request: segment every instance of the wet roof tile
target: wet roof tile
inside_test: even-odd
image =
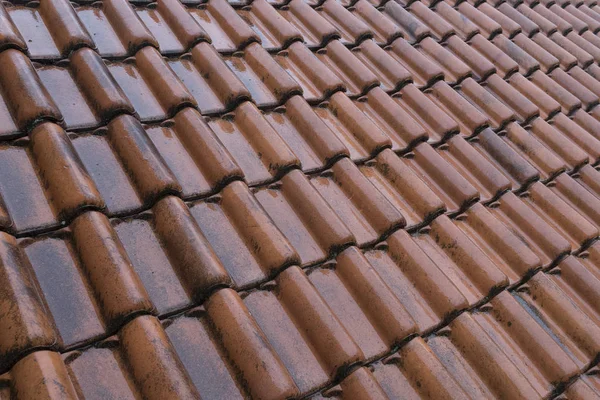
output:
[[[595,375],[600,352],[600,240],[600,67],[600,9],[595,1],[346,1],[104,0],[99,2],[52,0],[40,2],[6,1],[0,5],[0,222],[0,310],[0,355],[0,398],[98,398],[382,398],[595,398],[600,391]]]

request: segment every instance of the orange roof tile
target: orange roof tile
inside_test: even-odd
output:
[[[600,399],[600,171],[600,6],[596,0],[279,0],[75,0],[9,1],[0,2],[0,288],[0,399],[63,398],[348,399],[531,398]]]

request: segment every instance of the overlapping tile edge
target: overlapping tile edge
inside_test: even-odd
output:
[[[518,216],[523,215],[514,209],[523,207],[517,197],[505,191],[509,188],[511,188],[518,193],[523,193],[524,189],[526,195],[525,199],[532,199],[522,201],[523,203],[527,202],[531,204],[535,207],[539,207],[536,212],[540,214],[540,223],[545,223],[548,227],[553,226],[559,229],[560,233],[559,236],[567,236],[561,240],[559,239],[553,244],[551,239],[543,243],[536,243],[534,251],[536,253],[534,257],[538,257],[540,260],[539,262],[552,271],[552,267],[569,252],[573,250],[582,251],[591,244],[593,238],[597,236],[597,232],[594,226],[590,228],[590,224],[586,225],[585,220],[580,219],[573,221],[565,227],[561,225],[571,217],[577,214],[566,215],[559,209],[563,207],[562,201],[565,201],[577,210],[577,212],[585,215],[585,218],[593,220],[593,224],[597,226],[597,212],[598,208],[594,206],[593,202],[587,203],[582,201],[580,197],[582,193],[580,188],[573,178],[573,176],[585,185],[590,189],[590,181],[593,189],[594,181],[594,175],[598,173],[591,167],[582,166],[590,160],[594,160],[593,165],[597,160],[597,156],[587,148],[585,150],[591,153],[580,152],[570,149],[566,149],[561,145],[564,145],[565,141],[554,142],[557,140],[556,135],[552,136],[552,127],[547,127],[542,119],[536,117],[536,112],[545,115],[543,119],[553,120],[556,118],[561,127],[572,134],[574,128],[572,122],[570,126],[571,131],[569,131],[569,121],[577,121],[577,124],[583,124],[589,129],[589,125],[585,125],[590,123],[589,119],[586,119],[581,112],[578,119],[576,114],[572,120],[567,118],[562,118],[563,115],[559,110],[557,114],[557,105],[549,101],[537,103],[532,108],[531,106],[533,99],[528,103],[520,98],[520,102],[512,103],[508,104],[509,106],[505,115],[496,114],[492,117],[491,126],[497,130],[501,128],[506,128],[507,133],[505,137],[506,139],[504,146],[513,146],[517,150],[521,149],[525,155],[531,157],[528,161],[541,171],[538,172],[541,177],[544,184],[535,184],[531,185],[535,179],[536,171],[533,169],[533,177],[522,171],[518,171],[517,176],[504,177],[505,182],[500,181],[496,182],[481,182],[482,172],[486,170],[479,167],[474,175],[469,173],[469,168],[473,166],[466,163],[466,158],[460,159],[465,156],[464,151],[468,151],[469,147],[463,144],[464,140],[459,136],[445,137],[446,132],[455,133],[459,131],[458,127],[447,130],[442,127],[441,132],[440,140],[433,143],[436,147],[435,151],[427,145],[423,144],[416,146],[414,144],[419,142],[409,143],[409,147],[406,147],[402,150],[406,151],[415,150],[409,154],[404,159],[410,160],[414,158],[416,160],[418,156],[423,157],[418,161],[407,161],[407,164],[415,166],[417,173],[422,174],[423,178],[432,188],[436,195],[440,197],[438,205],[438,209],[445,206],[449,210],[451,215],[456,222],[440,223],[440,221],[446,221],[444,217],[437,217],[437,219],[430,219],[437,216],[435,204],[432,204],[433,210],[430,214],[431,218],[424,218],[423,221],[411,224],[410,219],[405,222],[412,228],[410,232],[415,232],[425,224],[429,226],[436,223],[438,226],[438,232],[443,232],[451,237],[451,229],[447,224],[453,224],[462,225],[463,218],[462,211],[472,212],[475,217],[471,218],[480,221],[484,218],[490,218],[486,215],[480,215],[488,213],[480,206],[471,206],[472,203],[476,202],[478,195],[482,197],[486,196],[484,201],[495,217],[511,227],[518,230],[518,226],[521,221],[513,221]],[[165,169],[157,169],[155,164],[149,163],[154,177],[159,176],[154,182],[140,182],[135,184],[135,190],[139,191],[139,195],[144,198],[145,203],[145,207],[151,207],[158,199],[167,194],[174,194],[178,193],[177,182],[174,183],[175,187],[173,185],[173,181],[171,178],[171,185],[169,185],[169,179],[159,179],[166,177],[160,173],[164,173]],[[513,100],[511,96],[510,88],[505,84],[501,78],[507,78],[511,84],[524,91],[531,90],[531,86],[527,87],[527,82],[522,79],[516,73],[514,67],[510,67],[510,64],[507,60],[506,65],[495,66],[499,72],[498,75],[490,75],[486,77],[486,83],[489,79],[491,89],[486,89],[495,96],[499,97],[501,101]],[[444,155],[449,154],[445,159],[462,173],[467,174],[468,179],[462,178],[457,174],[456,176],[463,180],[462,187],[453,187],[449,188],[442,183],[435,180],[435,176],[427,176],[427,169],[431,167],[432,162],[431,157],[435,157],[433,154],[437,151]],[[40,134],[42,143],[45,143],[44,147],[51,143],[64,154],[67,154],[66,159],[74,163],[68,167],[74,167],[77,163],[77,158],[80,157],[79,153],[76,153],[61,141],[60,136],[65,134],[60,134],[60,128],[52,128],[50,133],[45,132],[46,138],[44,142],[44,134]],[[591,109],[597,101],[590,97],[588,92],[581,91],[577,93],[579,99],[568,98],[567,96],[559,97],[556,101],[563,112],[572,115],[572,111],[578,107],[578,103],[584,105],[586,109]],[[483,142],[483,144],[477,143],[473,146],[484,154],[488,154],[494,150],[498,151],[498,146],[503,146],[494,139],[497,137],[494,132],[482,130],[477,131],[481,137],[477,136],[478,142]],[[379,230],[376,232],[379,234],[374,241],[365,239],[362,243],[362,247],[366,250],[377,248],[380,244],[381,239],[385,239],[388,234],[404,224],[397,217],[393,220],[397,222],[386,225],[394,227],[387,231],[384,227],[383,231]],[[514,293],[518,292],[524,280],[528,280],[532,272],[536,270],[535,262],[532,262],[531,268],[520,271],[521,273],[525,272],[524,276],[517,274],[517,278],[508,279],[499,286],[507,286],[509,283]],[[93,198],[91,207],[96,207],[99,211],[103,208],[98,201],[99,196],[94,196],[96,193],[89,187],[93,185],[82,185],[83,182],[81,173],[78,173],[75,178],[79,183],[78,188],[80,192],[89,198]],[[342,160],[335,163],[335,158],[328,164],[326,163],[316,169],[317,173],[326,168],[333,166],[339,170],[336,174],[346,174],[346,176],[357,177],[351,166],[342,164],[348,162]],[[270,179],[271,181],[279,179],[283,176],[291,183],[287,185],[289,187],[288,192],[293,190],[298,187],[307,188],[305,178],[300,178],[301,174],[295,173],[294,174],[280,175]],[[334,243],[329,242],[329,246],[324,246],[330,249],[334,249],[333,253],[329,252],[325,252],[330,260],[336,254],[335,245],[341,245],[340,249],[352,242],[347,239],[349,236],[341,232],[335,232],[339,234],[338,239],[334,240]],[[474,95],[478,99],[477,90],[483,90],[478,87],[476,82],[466,81],[466,83],[460,91],[472,100]],[[172,198],[160,200],[162,203],[161,212],[175,212],[181,205],[178,200]],[[383,159],[383,161],[378,160],[374,162],[377,169],[377,161],[389,164],[389,159],[396,160],[389,150],[381,152],[381,150],[387,146],[385,144],[376,151],[370,154],[371,157],[377,155],[377,159]],[[416,85],[426,89],[437,79],[434,72],[434,80],[427,78],[427,74],[424,75],[423,84],[418,83],[419,77],[415,77],[415,81]],[[527,131],[523,130],[517,123],[509,122],[515,119],[522,123],[530,121],[538,124],[527,129],[534,134],[529,136]],[[270,187],[266,187],[262,186],[262,182],[258,182],[259,186],[251,185],[257,188],[257,193],[266,190],[271,191],[286,190],[280,189],[277,185]],[[241,196],[240,192],[245,192],[249,190],[240,188],[244,186],[232,182],[229,186],[238,188],[229,190],[229,192],[235,192],[237,196]],[[571,70],[578,73],[580,78],[582,75],[576,70],[572,68],[579,68],[573,65],[581,61],[579,59],[572,63],[567,60],[561,60],[561,65],[563,63],[569,66]],[[142,143],[147,142],[140,130],[137,128],[138,135],[129,140],[133,140],[136,143]],[[86,218],[107,219],[99,214],[85,214],[81,217],[77,217],[80,221]],[[358,160],[361,168],[368,169],[373,167],[373,162],[364,160]],[[568,77],[557,73],[556,81],[566,83],[567,86],[573,82],[568,80]],[[154,194],[152,184],[156,184],[156,181],[160,182],[160,187],[165,190],[160,194]],[[474,326],[470,319],[466,317],[461,317],[460,324],[457,322],[460,327],[467,323],[469,327]],[[542,87],[547,88],[549,83],[544,81],[543,76],[539,76],[535,82],[536,85],[542,85]],[[209,191],[204,194],[186,198],[188,199],[201,199],[208,195],[215,193]],[[365,92],[356,94],[372,94],[373,98],[377,100],[377,94],[374,88]],[[492,164],[501,169],[505,164],[503,165],[501,160],[493,159]],[[299,165],[298,163],[294,164],[293,155],[290,159],[289,168],[293,168]],[[94,227],[105,226],[110,230],[109,223],[105,221],[100,224],[93,225]],[[531,76],[536,73],[531,70],[523,71],[524,75]],[[221,200],[219,195],[216,200],[212,200],[207,204],[218,204]],[[539,138],[545,144],[540,146],[539,141],[536,143],[534,138],[533,144],[531,137]],[[309,170],[312,176],[311,181],[318,179],[322,179],[321,176],[315,175]],[[337,217],[327,216],[319,216],[330,221]],[[80,58],[85,60],[87,56],[88,61],[94,58],[84,54]],[[445,89],[442,83],[435,84],[441,87],[437,90],[441,92]],[[240,173],[236,178],[234,173],[231,179],[240,179],[244,172]],[[483,297],[480,298],[481,301],[488,300],[487,293],[483,293]],[[147,302],[144,309],[147,311],[153,306]],[[367,216],[368,224],[377,217]],[[148,322],[144,322],[140,320],[140,325],[145,326],[152,323]],[[290,275],[297,269],[286,268]],[[465,228],[468,232],[478,229],[473,227]],[[355,379],[353,374],[351,379],[350,377],[343,381],[342,386],[346,380],[351,381]],[[581,136],[577,136],[579,140],[578,145],[586,142],[581,140]],[[569,29],[564,27],[560,29],[564,34]],[[136,213],[139,209],[133,208],[129,213]],[[414,213],[422,217],[424,215],[418,213],[423,211],[421,209]],[[363,87],[369,88],[370,83],[366,81]],[[323,179],[332,179],[327,176],[329,173],[328,171],[323,177]],[[473,239],[477,244],[481,246],[481,240]],[[492,249],[487,249],[489,254],[498,250]],[[105,240],[108,237],[104,235],[97,235]],[[110,143],[113,149],[119,144]],[[509,256],[505,254],[496,258],[498,259]],[[483,110],[485,115],[491,112],[490,110]],[[216,193],[226,182],[225,180],[221,186],[216,189]],[[282,277],[281,272],[277,275],[272,275],[268,277],[274,276]],[[427,129],[430,133],[433,127],[428,126]],[[405,214],[411,214],[402,209],[403,212],[401,216]],[[43,165],[44,160],[35,160]],[[488,30],[490,34],[494,32],[494,28]],[[46,173],[52,174],[51,167]],[[71,217],[78,215],[78,212],[74,212]],[[350,236],[356,236],[354,232],[350,232]],[[489,277],[489,282],[494,282],[493,278]],[[86,223],[79,222],[75,222],[84,226]],[[292,245],[289,254],[294,252]],[[266,281],[266,277],[264,280],[259,280],[254,283]],[[191,228],[193,233],[193,231],[197,232],[197,228]],[[292,208],[294,200],[285,200],[292,203]],[[422,36],[421,38],[414,41],[425,40]],[[558,212],[558,218],[556,214],[552,215],[552,212]],[[122,323],[116,323],[116,326],[122,326]],[[589,63],[584,58],[583,64]],[[555,193],[556,198],[552,198],[552,193]],[[301,262],[299,258],[294,262],[298,263]],[[464,130],[460,132],[465,136],[470,136],[472,135],[464,135]],[[576,223],[580,221],[584,223],[580,225]],[[143,295],[140,303],[144,303]],[[558,88],[553,86],[555,93]],[[314,260],[314,257],[307,257],[311,260]],[[523,265],[530,265],[526,262],[523,262]],[[411,342],[414,348],[414,344],[419,342]],[[154,54],[147,57],[156,57]],[[37,157],[48,156],[43,154]],[[396,165],[397,169],[403,166]],[[221,292],[219,289],[214,295]],[[81,54],[86,53],[85,51],[80,51]],[[319,207],[313,205],[314,208],[319,209]],[[382,225],[379,220],[378,227]],[[92,266],[87,266],[87,268],[95,268]],[[502,273],[506,275],[510,275],[503,271]],[[361,86],[356,86],[359,91]],[[407,171],[405,165],[403,171]],[[285,167],[282,173],[286,173]],[[336,196],[333,192],[330,196]],[[478,300],[474,303],[478,306]],[[459,127],[464,129],[463,124]],[[368,43],[368,41],[364,41],[361,43]],[[155,155],[150,152],[146,154]],[[336,172],[334,169],[333,173],[335,176]],[[103,312],[110,311],[102,309]],[[138,328],[132,328],[129,330],[134,330]],[[55,229],[56,225],[50,228]],[[131,326],[135,325],[130,321]],[[56,195],[60,196],[60,191]],[[190,227],[189,220],[187,226]],[[319,247],[323,244],[319,242]],[[295,256],[290,256],[291,260]],[[540,272],[538,274],[542,274],[546,272]],[[339,43],[335,41],[330,43]],[[77,167],[72,169],[76,171]],[[311,262],[302,264],[311,264]],[[336,393],[327,393],[330,395]],[[509,76],[512,71],[513,75]],[[118,106],[116,111],[119,112]],[[502,172],[507,173],[504,169]],[[111,315],[108,320],[112,319]],[[129,155],[134,157],[137,155]],[[86,169],[82,169],[84,173]],[[484,172],[483,176],[487,176]],[[499,199],[499,203],[495,202]],[[466,225],[470,225],[467,221]],[[85,231],[85,227],[81,230]],[[500,40],[495,41],[500,43]],[[330,96],[331,93],[325,96]],[[130,123],[135,125],[135,122]],[[531,156],[532,152],[535,155]],[[479,183],[474,183],[474,180]],[[551,188],[548,191],[547,187]],[[66,209],[70,208],[67,205]],[[276,221],[275,225],[277,225],[277,218]],[[499,298],[499,295],[494,298]],[[178,368],[174,367],[175,371]],[[500,110],[495,109],[496,112]],[[322,262],[321,260],[315,262]],[[333,382],[338,383],[337,380]],[[86,64],[89,65],[90,61]],[[447,146],[450,150],[446,149]],[[526,389],[520,388],[525,391]],[[471,152],[470,154],[476,154]],[[356,158],[352,158],[356,161]],[[409,166],[408,168],[414,168]],[[334,199],[337,197],[331,197]],[[96,201],[95,205],[93,201]],[[114,215],[120,215],[118,213]],[[125,271],[123,273],[129,273]],[[506,293],[504,290],[502,293]],[[591,310],[585,310],[588,312]],[[116,314],[118,317],[118,311]],[[491,186],[492,190],[489,189]],[[504,294],[501,295],[506,297]],[[501,36],[496,36],[500,38]],[[476,143],[472,141],[471,143]],[[582,175],[582,177],[577,175]],[[545,201],[547,199],[551,200]],[[368,235],[363,235],[367,237]],[[284,262],[283,267],[285,267]],[[475,263],[474,265],[479,265]]]

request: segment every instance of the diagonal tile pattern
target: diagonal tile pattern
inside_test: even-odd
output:
[[[11,1],[0,2],[0,288],[0,399],[190,398],[329,399],[600,398],[600,171],[600,4],[595,0],[206,0]]]

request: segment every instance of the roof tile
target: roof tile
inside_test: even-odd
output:
[[[600,15],[596,0],[454,1],[379,1],[161,0],[106,0],[101,2],[50,0],[46,3],[3,3],[0,9],[0,64],[5,72],[0,79],[0,279],[8,289],[0,299],[0,326],[8,327],[0,336],[0,396],[180,398],[278,398],[563,397],[594,394],[593,372],[600,353],[600,313],[597,309],[600,205],[600,110],[599,103]]]
[[[531,8],[529,4],[523,3],[515,7],[517,10],[536,24],[537,24],[542,32],[549,36],[557,31],[558,27],[555,23],[544,16],[538,13],[535,9]]]
[[[573,253],[590,242],[598,236],[598,228],[557,196],[553,195],[552,191],[540,182],[536,182],[530,188],[525,199],[543,218],[567,239],[570,240]]]
[[[257,199],[278,227],[291,242],[300,255],[302,265],[309,265],[326,259],[329,254],[335,253],[356,242],[353,234],[331,208],[305,176],[298,171],[292,171],[281,180],[281,184],[270,188],[261,189],[255,193]]]
[[[39,178],[48,194],[48,198],[61,220],[69,220],[83,210],[89,208],[104,208],[104,202],[91,179],[81,164],[75,150],[64,131],[58,126],[52,123],[45,123],[35,127],[31,133],[31,140],[30,151],[39,172]],[[54,163],[58,159],[62,163]]]
[[[537,118],[536,121],[540,119],[546,120],[551,118],[561,111],[561,105],[541,88],[536,85],[519,73],[515,73],[509,80],[510,85],[514,88],[521,94],[538,107],[541,118]],[[547,77],[543,74],[538,74],[542,77]]]
[[[51,123],[44,123],[34,129],[29,147],[13,146],[2,146],[0,159],[5,172],[0,184],[5,210],[10,223],[5,229],[19,233],[55,227],[61,223],[70,220],[86,209],[102,209],[106,206],[95,183],[83,166],[73,146],[62,129]],[[53,163],[60,156],[62,164]],[[63,188],[70,188],[69,192],[65,192]],[[16,164],[20,168],[13,168]]]
[[[516,118],[514,111],[507,107],[504,103],[499,100],[489,91],[488,91],[471,78],[467,78],[460,86],[460,93],[472,104],[480,110],[483,114],[488,116],[490,121],[490,126],[494,129],[501,129]]]
[[[498,9],[487,3],[482,3],[476,8],[485,14],[490,18],[499,24],[502,28],[503,34],[510,39],[522,31],[520,25],[511,18],[504,14]]]
[[[147,126],[146,130],[149,137],[164,161],[181,186],[183,197],[196,197],[214,193],[229,181],[237,178],[242,179],[244,175],[240,168],[236,163],[229,152],[210,128],[197,111],[191,108],[185,108],[177,114],[172,120],[160,125]]]
[[[350,158],[354,161],[361,161],[370,159],[385,148],[392,146],[392,141],[369,116],[365,113],[348,97],[344,93],[338,92],[331,96],[328,102],[320,104],[315,110],[317,114],[330,128],[333,133],[342,141],[348,150]]]
[[[382,237],[404,226],[406,222],[401,213],[372,184],[349,159],[342,159],[334,165],[331,169],[320,175],[310,180],[312,184],[353,233],[359,246],[364,246],[371,243],[375,243]]]
[[[516,123],[510,123],[506,128],[505,134],[503,137],[507,143],[537,169],[541,176],[542,180],[549,180],[567,168],[567,164],[554,153],[540,142],[535,135],[533,135]]]
[[[592,223],[597,225],[598,217],[598,212],[600,203],[597,197],[591,193],[582,185],[570,176],[565,173],[560,175],[555,179],[554,184],[549,188],[554,192],[572,208],[585,217]]]
[[[549,266],[561,256],[567,253],[571,248],[570,243],[558,232],[552,227],[525,202],[521,199],[509,191],[501,197],[497,205],[494,205],[493,214],[512,230],[516,232],[540,259],[544,267]]]
[[[585,68],[594,62],[593,56],[578,46],[573,42],[566,37],[562,35],[558,32],[549,37],[553,41],[570,54],[572,54],[577,60],[580,67]]]
[[[570,69],[577,64],[578,60],[574,55],[547,37],[541,34],[533,36],[532,40],[545,50],[550,53],[559,60],[560,67],[566,70]]]
[[[507,278],[504,274],[487,256],[477,245],[446,216],[442,216],[436,219],[431,223],[430,228],[425,230],[426,235],[417,237],[423,249],[428,252],[429,256],[434,259],[442,256],[448,258],[454,270],[450,278],[468,300],[471,305],[481,302],[487,296],[508,284]]]
[[[568,21],[563,18],[564,14],[569,14],[565,12],[561,14],[562,9],[560,7],[552,8],[552,6],[548,7],[544,5],[538,4],[532,7],[535,12],[539,14],[553,23],[557,26],[558,31],[564,35],[573,30],[573,25]],[[546,32],[549,37],[551,35],[547,32]],[[556,11],[562,15],[557,14],[555,11]]]
[[[535,273],[541,266],[541,261],[537,256],[518,235],[493,215],[492,211],[480,204],[476,204],[458,218],[456,224],[485,253],[508,278],[510,285],[518,282],[525,276]]]
[[[584,109],[589,110],[598,104],[599,100],[598,95],[592,91],[593,87],[589,88],[583,84],[579,82],[572,76],[560,69],[555,69],[549,76],[556,82],[571,93],[581,101]]]
[[[265,114],[265,118],[298,158],[304,171],[315,171],[330,167],[337,159],[350,154],[345,145],[330,127],[308,103],[301,96],[294,96],[285,103],[285,107],[274,110]],[[273,146],[273,141],[267,141],[268,145]]]
[[[593,398],[600,394],[597,379],[597,369],[594,368],[584,375],[580,376],[565,392],[568,398],[577,400],[589,398]]]
[[[597,47],[598,41],[591,39],[589,35],[585,38],[573,32],[572,32],[567,35],[567,38],[569,40],[580,48],[587,53],[591,55],[596,63],[600,60],[600,49]],[[591,36],[595,38],[594,34]]]
[[[468,65],[455,54],[448,50],[449,46],[442,46],[433,39],[431,38],[425,38],[419,45],[418,50],[436,62],[443,70],[445,82],[452,85],[460,83],[463,80],[472,75],[472,73]]]
[[[232,156],[236,164],[240,166],[248,183],[252,185],[271,181],[281,176],[290,169],[301,165],[300,161],[275,128],[268,121],[252,103],[246,102],[236,108],[235,112],[225,118],[216,118],[209,121],[208,126],[204,123],[200,123],[214,139],[216,143],[222,143],[222,148]]]
[[[411,117],[424,127],[431,143],[438,143],[459,132],[459,127],[457,122],[448,115],[414,85],[409,84],[394,96],[394,101],[410,114]]]
[[[377,156],[375,160],[360,168],[363,173],[385,196],[402,214],[406,221],[407,228],[414,228],[425,223],[429,223],[433,218],[446,210],[445,205],[439,197],[409,165],[406,159],[397,157],[391,150],[385,150]]]
[[[589,161],[589,156],[581,149],[552,126],[543,120],[541,119],[536,119],[531,125],[529,132],[531,133],[551,151],[557,156],[562,159],[570,170],[574,170],[577,169]]]
[[[366,66],[347,48],[338,40],[333,40],[325,48],[318,51],[316,56],[345,84],[347,96],[354,97],[364,95],[372,88],[379,85],[380,83],[376,75]]]
[[[338,91],[345,91],[346,87],[342,79],[331,70],[322,60],[314,54],[302,43],[296,42],[291,45],[288,49],[277,54],[274,58],[279,64],[301,87],[306,100],[313,103],[317,103],[325,100],[334,93]]]
[[[35,124],[44,119],[60,122],[63,118],[57,106],[42,83],[40,77],[27,57],[17,50],[9,49],[0,53],[0,64],[4,72],[0,78],[0,87],[2,92],[3,108],[10,112],[2,116],[3,124],[8,128],[2,130],[2,137],[13,137],[21,134],[16,130],[25,131],[31,129]]]
[[[452,53],[470,68],[472,77],[479,81],[484,81],[491,75],[497,71],[496,67],[485,54],[477,49],[473,46],[466,43],[457,36],[453,36],[448,39],[446,47]]]
[[[444,72],[440,65],[435,62],[435,58],[430,56],[425,52],[420,52],[408,42],[402,38],[397,38],[390,46],[388,53],[406,69],[410,74],[414,83],[420,87],[427,87],[439,80],[444,80]]]
[[[479,193],[481,201],[487,202],[497,198],[502,193],[511,187],[511,182],[491,163],[483,156],[479,153],[465,140],[461,136],[456,136],[446,141],[448,142],[438,148],[438,153],[445,159],[465,178],[476,188]]]
[[[386,3],[383,7],[384,12],[398,27],[402,33],[402,37],[406,39],[411,44],[417,43],[431,34],[430,29],[414,15],[404,8],[398,3],[392,1]]]
[[[549,329],[556,334],[565,347],[570,350],[580,369],[591,362],[598,352],[598,327],[591,318],[580,309],[569,299],[568,294],[564,292],[545,274],[538,274],[527,283],[528,290],[520,293],[519,297],[524,300],[534,313],[537,312],[546,323]]]
[[[374,88],[365,96],[358,99],[355,103],[358,108],[366,115],[390,138],[392,145],[392,150],[397,151],[404,152],[415,145],[417,143],[429,139],[428,130],[417,121],[418,118],[412,114],[411,109],[407,109],[401,105],[398,101],[388,95],[380,88]]]
[[[380,45],[391,43],[395,39],[403,35],[402,29],[385,13],[381,12],[368,0],[360,0],[354,4],[352,12],[354,16],[364,22],[369,28],[375,42]]]
[[[312,8],[304,0],[291,0],[284,8],[279,11],[294,27],[300,31],[305,43],[309,48],[322,47],[332,40],[341,38],[341,35],[337,28],[336,28],[319,13]]]
[[[565,114],[570,115],[582,106],[581,101],[562,86],[545,74],[540,72],[535,72],[531,77],[531,82],[535,84],[540,89],[559,103],[561,107],[561,111]]]
[[[462,15],[454,8],[446,2],[440,2],[436,4],[434,8],[437,14],[441,15],[446,21],[449,24],[453,27],[454,31],[462,40],[467,41],[480,32],[480,29],[472,22],[467,18]]]
[[[429,145],[425,143],[417,145],[412,152],[406,158],[407,162],[411,167],[445,203],[448,212],[453,213],[457,213],[463,210],[471,204],[479,200],[479,194],[476,188]]]
[[[14,237],[2,232],[0,236],[0,259],[2,263],[0,270],[0,280],[6,289],[0,295],[2,306],[2,321],[14,329],[5,329],[0,337],[0,353],[3,361],[0,368],[5,369],[9,364],[14,362],[30,349],[35,348],[51,347],[55,345],[57,338],[52,321],[47,318],[46,308],[39,297],[38,292],[34,290],[34,282],[25,256]]]
[[[444,82],[437,82],[426,93],[431,100],[453,119],[458,123],[461,135],[465,137],[470,137],[475,135],[488,126],[489,120],[487,116],[482,113],[467,100],[457,92]]]
[[[364,40],[372,37],[373,34],[370,27],[353,13],[344,7],[341,3],[336,0],[325,0],[318,9],[319,13],[328,21],[333,25],[335,25],[341,35],[340,41],[345,45],[358,44]]]
[[[585,31],[590,29],[589,23],[592,23],[592,29],[595,33],[600,27],[587,17],[574,6],[569,4],[563,8],[556,5],[549,7],[551,11],[558,15],[562,18],[570,23],[574,28],[573,32],[581,34]]]
[[[398,53],[391,51],[386,51],[379,46],[372,40],[366,40],[357,47],[352,50],[353,54],[366,66],[374,73],[379,82],[381,87],[387,92],[393,92],[399,90],[405,85],[412,82],[413,78],[408,69],[403,66],[404,62],[395,55]]]
[[[429,240],[429,236],[411,236],[404,231],[398,231],[389,237],[387,241],[389,248],[386,252],[379,250],[373,250],[366,253],[366,258],[377,273],[386,283],[390,289],[401,302],[417,325],[420,333],[429,332],[457,312],[466,308],[479,299],[471,297],[472,282],[459,269],[460,263],[454,261],[452,254],[437,248],[435,242]],[[344,253],[338,259],[338,263],[343,262]],[[428,251],[435,248],[434,252]]]
[[[402,304],[403,299],[399,299],[383,280],[368,259],[355,246],[345,250],[337,257],[334,269],[315,269],[309,272],[309,279],[339,319],[362,350],[365,357],[370,358],[378,354],[383,354],[389,348],[404,341],[414,333],[417,327],[409,313]],[[373,279],[366,278],[373,275]]]
[[[414,15],[430,28],[432,36],[439,41],[445,41],[447,38],[455,33],[454,27],[443,19],[440,15],[437,14],[422,3],[417,1],[411,4],[409,8],[412,14]]]
[[[533,181],[539,179],[539,171],[531,164],[505,140],[490,129],[486,128],[479,135],[472,139],[471,144],[511,181],[512,189],[518,191],[526,187]]]
[[[227,52],[232,52],[243,49],[249,44],[255,42],[260,42],[259,37],[243,19],[238,15],[233,7],[226,0],[210,0],[204,5],[192,10],[191,13],[196,21],[209,36],[213,45],[218,51]]]
[[[540,27],[534,21],[523,14],[518,10],[512,6],[508,3],[503,3],[498,6],[497,10],[503,14],[512,21],[517,24],[522,31],[527,37],[531,37],[540,31]]]
[[[265,0],[255,0],[246,8],[241,10],[237,10],[238,14],[245,20],[260,38],[263,48],[270,50],[280,50],[287,47],[293,42],[298,40],[303,41],[301,32],[289,22],[273,7]]]
[[[61,56],[66,57],[72,51],[80,47],[94,47],[94,43],[83,25],[79,20],[75,11],[70,3],[65,0],[52,0],[39,3],[39,13],[52,35],[52,39],[56,45]]]
[[[539,62],[520,47],[503,35],[498,35],[493,39],[493,43],[518,63],[521,74],[528,76],[540,68]]]
[[[490,93],[501,101],[507,106],[514,111],[516,118],[520,123],[525,124],[531,121],[541,114],[537,106],[526,97],[499,76],[500,75],[494,74],[487,79],[485,87]]]
[[[599,143],[597,138],[590,132],[589,132],[584,129],[574,121],[563,114],[558,114],[553,120],[553,127],[572,142],[571,146],[575,145],[587,153],[589,163],[594,165],[598,162],[599,158],[600,143]]]
[[[481,34],[488,39],[491,39],[498,34],[502,33],[502,26],[480,10],[476,8],[472,5],[466,2],[458,3],[457,9],[463,16],[473,22],[479,29],[480,34]]]
[[[0,49],[4,50],[8,48],[14,48],[23,52],[27,51],[27,45],[24,39],[19,32],[13,22],[4,5],[0,3],[0,18],[2,21],[2,27],[0,33]]]
[[[139,14],[136,11],[127,1],[119,0],[107,0],[102,2],[102,8],[98,11],[94,9],[89,10],[85,8],[78,8],[79,15],[88,30],[95,33],[102,32],[97,39],[96,44],[101,54],[109,56],[132,55],[147,44],[158,48],[159,44],[142,21]],[[106,27],[96,26],[104,19],[110,24],[115,36],[109,34],[110,30]],[[114,43],[108,41],[112,36]]]

